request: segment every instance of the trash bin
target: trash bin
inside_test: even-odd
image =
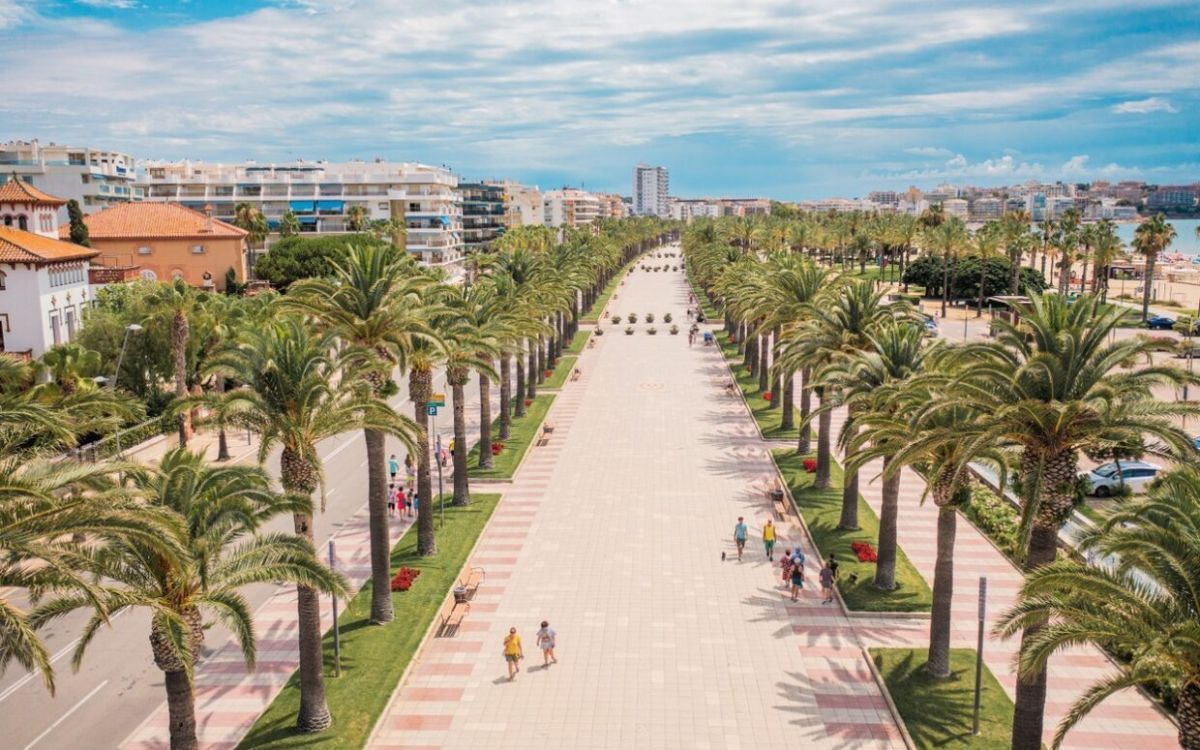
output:
[[[468,601],[468,592],[466,588],[461,586],[458,586],[453,589],[454,600],[458,603],[463,603]]]
[[[784,498],[784,494],[783,490],[778,488],[771,490],[770,495],[773,502],[782,502]]]

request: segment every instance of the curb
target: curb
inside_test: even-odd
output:
[[[468,479],[471,484],[494,485],[506,485],[511,484],[515,481],[515,477],[519,472],[536,447],[536,436],[533,442],[529,445],[521,459],[514,469],[511,477],[505,478],[480,478],[470,477],[468,472]],[[559,392],[556,390],[546,391],[545,395],[550,395],[554,397],[549,408],[548,408],[545,416],[538,424],[539,429],[549,417],[554,407]]]
[[[885,701],[894,720],[900,731],[903,742],[908,750],[916,750],[916,746],[892,698],[884,680],[875,665],[867,648],[860,646],[861,652],[876,683]]]

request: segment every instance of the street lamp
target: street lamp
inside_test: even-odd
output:
[[[143,327],[136,323],[131,323],[126,326],[122,344],[118,357],[113,377],[109,384],[110,387],[115,390],[123,358],[129,338],[130,334],[142,331]],[[116,454],[119,456],[121,452],[120,441],[121,432],[119,428],[115,435]]]

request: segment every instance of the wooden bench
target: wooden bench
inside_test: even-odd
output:
[[[481,567],[472,567],[464,577],[459,579],[459,584],[465,591],[465,600],[472,600],[477,591],[479,586],[483,581],[485,577],[485,570]]]
[[[548,422],[543,424],[541,436],[539,438],[536,442],[537,447],[544,446],[548,444],[550,440],[550,434],[553,433],[555,428],[553,424]]]
[[[581,371],[577,367],[572,373],[570,377],[570,381],[577,381],[581,376]]]
[[[470,604],[464,601],[460,602],[457,601],[452,603],[449,609],[444,609],[441,614],[441,622],[438,633],[438,637],[452,637],[456,635],[463,620],[469,612],[470,608]]]
[[[765,490],[765,494],[768,500],[772,502],[773,508],[779,520],[786,520],[790,514],[791,510],[788,503],[786,494],[779,487],[772,487]]]

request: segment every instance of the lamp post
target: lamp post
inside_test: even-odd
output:
[[[124,355],[128,342],[130,334],[142,331],[143,327],[136,323],[131,323],[126,326],[122,344],[119,353],[112,380],[108,384],[111,389],[115,390],[117,381],[119,377],[120,370]],[[119,457],[121,452],[120,443],[120,438],[121,432],[119,429],[115,435],[116,452]]]

